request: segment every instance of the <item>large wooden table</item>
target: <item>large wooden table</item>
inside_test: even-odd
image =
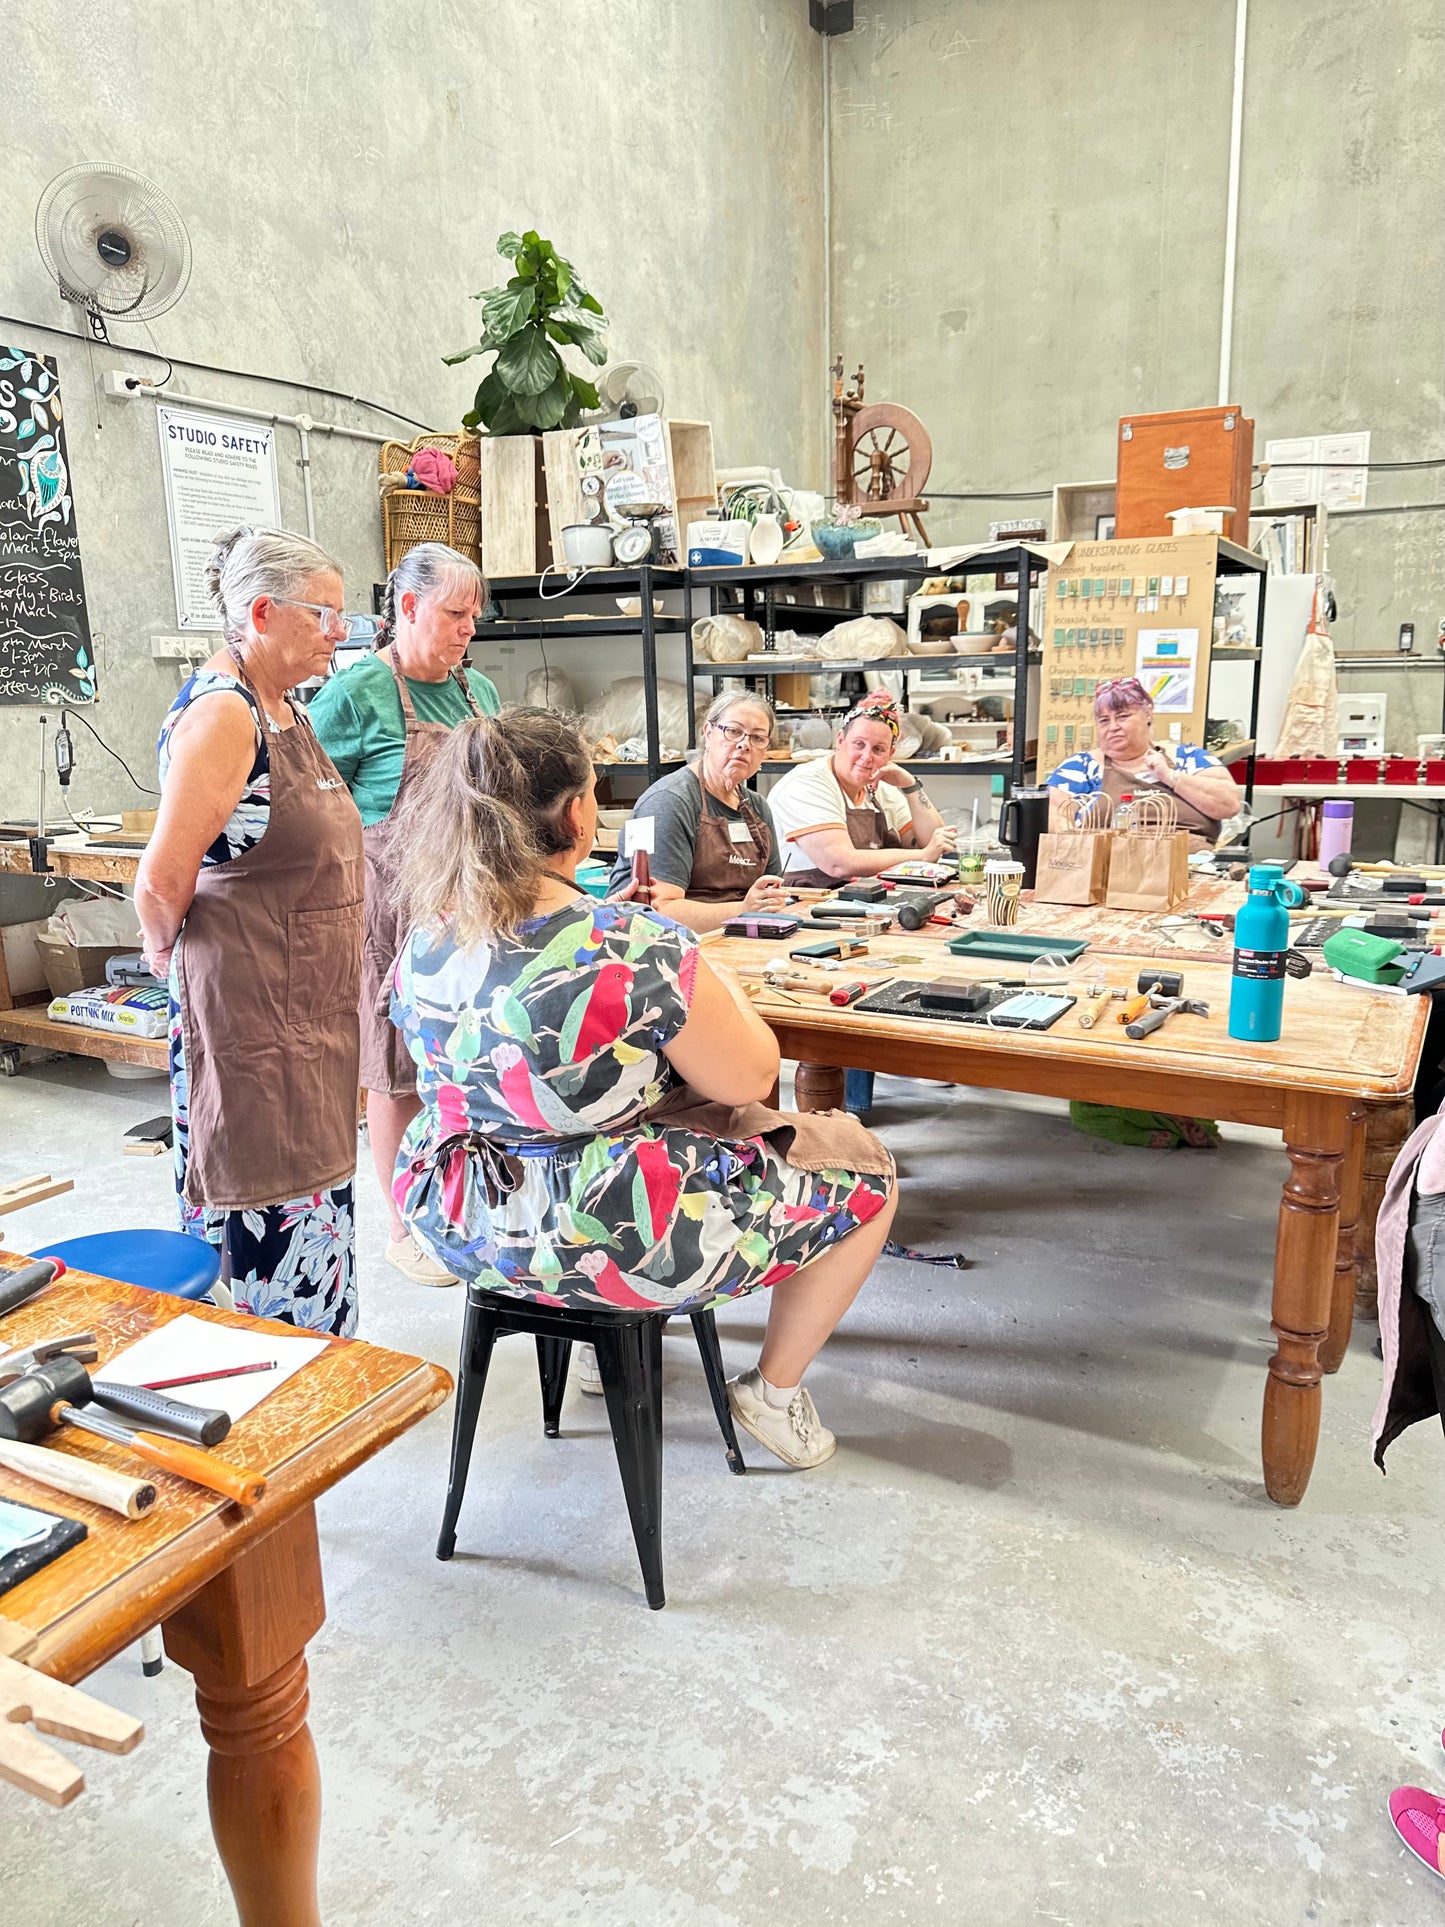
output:
[[[168,1654],[194,1676],[201,1727],[211,1749],[208,1786],[213,1830],[243,1927],[319,1927],[315,1868],[320,1830],[320,1779],[309,1729],[306,1645],[326,1617],[313,1500],[445,1400],[452,1381],[429,1362],[355,1341],[338,1340],[234,1426],[219,1455],[265,1472],[269,1489],[249,1511],[144,1464],[99,1439],[68,1432],[47,1443],[152,1479],[160,1495],[153,1511],[133,1522],[0,1469],[0,1493],[86,1520],[88,1540],[0,1598],[0,1651],[66,1683],[77,1683],[159,1622]],[[83,1328],[96,1331],[101,1360],[181,1313],[254,1329],[259,1322],[74,1272],[0,1323],[0,1342],[12,1347]]]
[[[1262,1445],[1265,1486],[1276,1503],[1298,1504],[1309,1482],[1319,1430],[1321,1373],[1339,1369],[1353,1315],[1355,1230],[1359,1218],[1366,1100],[1408,1100],[1423,1042],[1429,999],[1362,992],[1321,974],[1286,985],[1283,1036],[1273,1044],[1238,1043],[1226,1034],[1230,971],[1223,963],[1190,961],[1183,966],[1187,994],[1210,1005],[1210,1017],[1177,1016],[1146,1040],[1128,1041],[1111,1012],[1093,1031],[1080,1028],[1073,1010],[1045,1033],[1008,1032],[947,1022],[865,1014],[801,992],[791,1001],[760,984],[761,965],[784,946],[723,937],[709,940],[707,954],[736,968],[749,985],[786,1058],[798,1060],[797,1102],[802,1109],[840,1108],[843,1067],[1251,1124],[1280,1131],[1289,1161],[1277,1232],[1272,1315],[1277,1342],[1265,1386]],[[849,975],[882,977],[892,957],[925,958],[896,968],[907,979],[1021,977],[1013,965],[958,959],[926,935],[877,938]],[[1073,968],[1075,991],[1090,979],[1133,988],[1143,960],[1087,951]]]

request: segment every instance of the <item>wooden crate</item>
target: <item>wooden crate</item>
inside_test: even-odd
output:
[[[1109,538],[1098,534],[1097,525],[1099,516],[1113,516],[1116,511],[1116,485],[1113,479],[1103,481],[1054,485],[1050,534],[1053,541],[1095,541]]]
[[[664,420],[663,426],[671,488],[668,506],[674,510],[677,523],[679,561],[685,556],[687,523],[717,514],[717,496],[711,423]],[[576,429],[547,432],[542,438],[546,476],[546,492],[553,554],[560,559],[563,553],[562,530],[570,524],[592,521],[596,504],[582,495],[575,457]]]
[[[484,436],[478,441],[482,567],[488,578],[538,574],[562,553],[559,536],[555,541],[549,520],[547,475],[544,464],[542,435]]]

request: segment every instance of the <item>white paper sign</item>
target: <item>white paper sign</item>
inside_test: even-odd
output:
[[[217,534],[240,525],[280,527],[280,508],[274,425],[160,404],[157,413],[178,622],[182,631],[220,630],[221,621],[202,579]]]
[[[1319,502],[1332,511],[1365,507],[1367,496],[1370,431],[1273,440],[1265,445],[1265,461],[1269,466],[1264,479],[1264,503],[1265,507],[1295,506]]]
[[[1198,628],[1140,630],[1137,637],[1136,674],[1152,700],[1156,712],[1188,713],[1193,711],[1199,638]]]

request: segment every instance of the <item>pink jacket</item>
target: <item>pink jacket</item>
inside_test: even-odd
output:
[[[1406,1142],[1391,1169],[1377,1223],[1376,1242],[1380,1323],[1383,1353],[1383,1387],[1374,1422],[1374,1458],[1383,1471],[1384,1453],[1404,1429],[1414,1422],[1435,1416],[1439,1411],[1430,1364],[1428,1329],[1430,1310],[1404,1282],[1405,1249],[1413,1195],[1445,1193],[1445,1113],[1428,1117]]]

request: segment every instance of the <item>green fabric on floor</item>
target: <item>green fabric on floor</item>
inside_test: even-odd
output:
[[[1179,1117],[1168,1114],[1070,1101],[1070,1120],[1076,1129],[1121,1145],[1155,1148],[1209,1148],[1220,1141],[1219,1127],[1214,1121]]]

